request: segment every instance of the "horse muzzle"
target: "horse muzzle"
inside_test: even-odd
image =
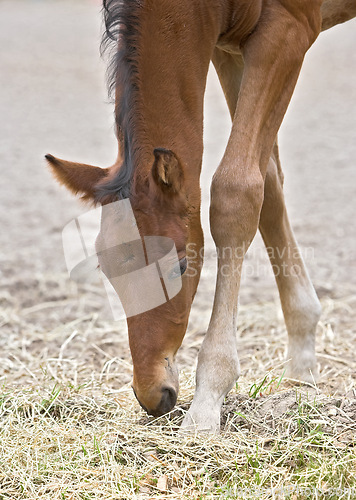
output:
[[[150,404],[150,398],[140,398],[137,394],[134,388],[133,389],[135,395],[140,405],[148,414],[153,416],[157,418],[171,411],[174,407],[176,403],[178,390],[172,386],[166,386],[161,389],[160,394],[160,398],[156,398],[160,401],[154,405]],[[147,402],[142,402],[147,399]]]

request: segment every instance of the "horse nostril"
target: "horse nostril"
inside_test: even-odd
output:
[[[162,398],[159,407],[160,410],[162,415],[169,412],[171,410],[172,410],[176,403],[177,398],[177,394],[175,390],[172,388],[167,388],[162,390]]]
[[[167,413],[173,409],[176,403],[177,395],[176,391],[172,388],[166,388],[162,390],[162,395],[161,400],[158,406],[153,410],[147,410],[147,412],[155,417],[159,417]]]

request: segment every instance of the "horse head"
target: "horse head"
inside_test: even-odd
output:
[[[147,259],[147,249],[149,245],[150,261],[156,262],[164,256],[174,244],[176,251],[176,258],[168,274],[168,280],[182,279],[180,291],[171,298],[167,294],[167,287],[163,287],[166,299],[157,306],[136,314],[127,315],[129,341],[133,364],[133,390],[141,406],[151,415],[159,416],[171,410],[176,402],[178,390],[178,372],[175,360],[176,354],[182,342],[186,329],[190,310],[199,279],[201,263],[199,257],[202,244],[202,237],[199,219],[192,211],[184,167],[176,155],[170,150],[160,148],[154,150],[150,166],[134,176],[130,191],[129,200],[140,237],[136,241],[118,245],[122,231],[131,231],[121,222],[114,204],[119,199],[116,193],[105,194],[103,187],[117,170],[116,166],[106,169],[64,161],[47,154],[46,158],[56,179],[75,194],[81,194],[83,200],[102,204],[105,209],[102,213],[101,225],[96,244],[99,266],[115,289],[115,276],[126,275],[150,263]],[[190,256],[188,250],[192,243],[199,246],[194,248],[194,254]],[[130,301],[135,302],[135,291],[131,296]],[[155,292],[150,289],[143,293],[151,294]],[[142,252],[142,244],[145,240],[146,244]],[[164,285],[162,275],[159,280]]]

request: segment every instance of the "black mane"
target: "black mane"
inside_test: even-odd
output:
[[[131,184],[134,168],[134,158],[137,147],[134,141],[134,107],[138,92],[138,51],[139,11],[143,0],[103,0],[103,10],[105,29],[101,44],[101,54],[109,53],[109,61],[107,73],[107,81],[109,96],[114,96],[116,87],[120,87],[120,97],[115,103],[115,117],[117,132],[124,154],[123,164],[115,177],[107,183],[100,186],[96,192],[97,201],[117,195],[118,199],[126,198],[130,195]]]

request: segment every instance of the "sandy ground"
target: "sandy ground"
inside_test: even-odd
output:
[[[131,370],[125,331],[123,327],[97,325],[89,315],[99,307],[91,290],[83,288],[78,296],[74,285],[67,280],[61,241],[61,231],[65,224],[85,209],[64,190],[55,184],[46,168],[43,156],[49,152],[63,158],[104,166],[112,164],[116,153],[112,108],[106,97],[105,67],[98,54],[101,26],[98,1],[1,0],[0,5],[0,112],[1,116],[0,159],[2,186],[0,197],[0,312],[0,360],[0,379],[17,382],[34,369],[33,359],[58,358],[61,346],[73,333],[76,319],[83,320],[76,338],[68,347],[66,354],[72,360],[79,356],[86,365],[82,372],[83,378],[94,369],[104,372],[110,359],[120,359],[115,385],[129,382]],[[291,218],[318,293],[323,299],[325,314],[319,333],[318,347],[325,375],[340,373],[341,368],[328,358],[347,356],[342,371],[349,382],[345,389],[350,389],[353,383],[354,365],[356,273],[355,236],[356,80],[356,22],[352,21],[321,35],[307,55],[303,71],[280,134],[280,146],[285,175],[285,191]],[[240,344],[244,373],[251,373],[251,362],[283,359],[285,333],[276,300],[277,292],[258,236],[248,255],[244,281],[241,293]],[[184,367],[192,366],[200,341],[208,323],[214,288],[214,269],[213,246],[208,227],[209,186],[211,177],[222,155],[229,131],[229,119],[221,91],[213,72],[209,79],[206,96],[205,151],[202,179],[203,200],[202,215],[206,236],[207,261],[193,310],[189,329],[180,360]],[[273,336],[272,348],[259,357],[259,353]],[[93,348],[86,351],[82,344],[89,336]],[[27,364],[31,353],[31,370]]]

